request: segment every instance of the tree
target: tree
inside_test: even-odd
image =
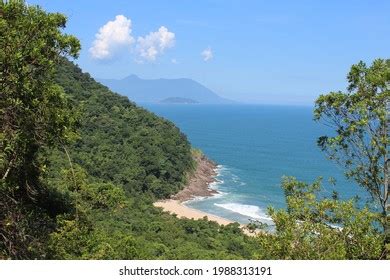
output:
[[[58,13],[48,13],[36,6],[29,6],[22,1],[16,0],[0,1],[0,90],[1,94],[0,105],[1,130],[0,139],[1,150],[0,161],[0,174],[1,178],[0,197],[0,241],[0,257],[2,252],[10,256],[17,257],[28,256],[29,233],[23,234],[23,230],[19,227],[23,222],[25,216],[31,213],[34,204],[39,203],[39,199],[43,189],[41,178],[45,165],[40,155],[46,147],[51,147],[67,141],[72,134],[72,126],[74,119],[69,112],[62,88],[53,82],[56,63],[64,56],[77,57],[80,47],[80,43],[75,37],[63,34],[61,30],[65,27],[67,17]]]
[[[378,213],[374,213],[367,208],[359,209],[355,200],[343,201],[333,198],[321,198],[320,192],[321,188],[321,180],[309,184],[297,181],[294,177],[284,177],[282,185],[285,193],[287,204],[287,209],[277,210],[270,208],[269,213],[275,224],[275,230],[273,234],[266,234],[262,233],[257,237],[263,249],[260,258],[293,259],[376,259],[383,258],[383,234],[379,233],[375,225],[378,219]]]
[[[1,151],[0,180],[3,176],[0,191],[0,258],[81,259],[101,258],[114,259],[168,259],[198,258],[218,259],[249,258],[259,247],[255,241],[242,234],[237,225],[223,227],[206,220],[195,221],[179,219],[154,207],[152,203],[157,197],[168,197],[179,190],[194,167],[188,140],[174,124],[143,109],[98,83],[88,74],[62,56],[75,56],[79,47],[77,41],[60,32],[65,23],[63,15],[46,13],[35,7],[28,7],[19,1],[3,1],[0,6],[1,122]],[[81,107],[77,141],[67,145],[74,166],[69,165],[68,155],[57,144],[64,145],[72,134],[73,113],[76,107]],[[54,84],[61,85],[68,100],[63,97],[62,89]],[[189,227],[195,229],[194,233],[187,233]],[[73,106],[71,116],[67,108]],[[56,67],[54,79],[52,67]]]
[[[346,168],[346,175],[368,191],[376,205],[380,207],[382,215],[381,223],[387,238],[384,242],[388,244],[390,240],[389,223],[389,151],[390,139],[389,135],[390,75],[390,60],[377,59],[369,66],[362,62],[352,66],[348,76],[349,85],[347,94],[339,91],[320,96],[316,101],[315,114],[315,120],[322,121],[336,131],[334,136],[323,136],[318,139],[318,144],[330,157]]]

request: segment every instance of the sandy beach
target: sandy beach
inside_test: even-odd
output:
[[[212,196],[218,193],[218,191],[209,188],[210,183],[215,182],[216,171],[217,165],[213,162],[203,155],[199,156],[196,156],[197,167],[193,174],[189,178],[187,186],[169,199],[165,200],[161,200],[154,203],[154,207],[161,207],[165,211],[175,214],[180,218],[201,219],[206,216],[210,221],[214,221],[222,225],[227,225],[235,222],[230,220],[214,215],[195,209],[189,207],[184,204],[184,202],[198,197]],[[245,225],[241,225],[245,234],[253,236],[255,234],[248,231],[245,227]]]
[[[214,221],[222,225],[233,223],[233,221],[192,208],[186,206],[183,202],[199,197],[205,197],[212,196],[219,193],[217,191],[209,188],[210,184],[216,181],[215,179],[217,166],[215,163],[203,155],[195,155],[196,166],[196,170],[189,176],[187,184],[183,190],[174,195],[169,199],[165,200],[161,200],[154,203],[154,206],[163,208],[165,211],[176,214],[179,217],[191,218],[196,219],[201,219],[206,216],[210,221]]]
[[[186,218],[201,219],[206,216],[210,221],[214,221],[222,225],[227,225],[234,222],[229,220],[204,212],[186,206],[181,202],[179,200],[169,199],[170,200],[159,201],[154,203],[154,206],[163,208],[165,211],[176,214],[180,218]]]

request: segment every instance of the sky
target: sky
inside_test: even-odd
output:
[[[351,65],[362,60],[369,64],[376,58],[390,58],[390,0],[368,1],[318,1],[204,0],[127,1],[121,0],[104,1],[26,0],[30,4],[38,4],[48,11],[65,13],[69,18],[65,32],[77,36],[82,43],[82,50],[76,62],[81,68],[96,78],[111,78],[120,79],[133,74],[145,79],[168,78],[191,78],[210,88],[221,96],[242,102],[272,104],[311,105],[318,95],[337,90],[345,90],[347,86],[346,76]]]

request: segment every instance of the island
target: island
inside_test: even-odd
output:
[[[177,97],[168,97],[170,98],[166,98],[160,101],[160,103],[171,104],[199,104],[199,102],[195,100],[189,98]]]

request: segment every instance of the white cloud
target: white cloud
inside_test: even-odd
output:
[[[171,63],[176,64],[180,63],[176,60],[178,59],[173,58],[172,60],[171,58]]]
[[[162,26],[155,32],[151,32],[144,37],[138,37],[137,42],[136,50],[141,59],[149,61],[155,61],[158,55],[163,54],[165,50],[173,47],[175,43],[175,33],[170,32],[166,27]]]
[[[122,15],[117,15],[113,21],[108,21],[105,25],[100,28],[98,33],[95,36],[96,38],[92,46],[89,51],[93,58],[98,59],[107,59],[112,57],[118,50],[125,49],[130,49],[130,47],[134,41],[134,39],[131,34],[131,20]]]
[[[213,53],[211,48],[209,47],[206,48],[206,49],[201,52],[201,56],[202,56],[204,61],[206,62],[212,59],[213,57]]]
[[[151,32],[147,35],[138,37],[136,41],[135,47],[132,47],[135,42],[135,40],[132,34],[132,23],[130,19],[122,15],[117,15],[114,20],[108,22],[99,29],[95,36],[95,39],[89,51],[91,55],[94,59],[102,60],[109,59],[115,56],[120,52],[126,51],[135,53],[136,57],[134,59],[136,63],[141,63],[154,61],[168,49],[173,47],[175,43],[175,34],[169,31],[165,26],[161,26],[157,31]],[[175,59],[171,63],[178,63]]]

